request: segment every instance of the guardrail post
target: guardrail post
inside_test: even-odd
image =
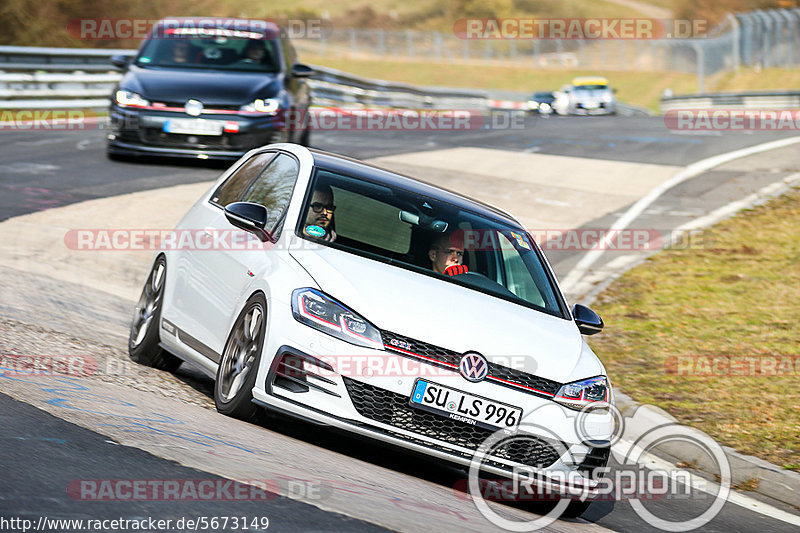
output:
[[[704,91],[705,64],[704,52],[702,44],[699,42],[692,43],[696,53],[697,77],[698,93],[703,93]]]
[[[378,31],[378,36],[379,48],[381,55],[386,55],[387,51],[386,44],[386,40],[385,31],[381,29],[379,30]]]
[[[740,24],[737,18],[731,14],[728,14],[727,17],[731,24],[732,32],[732,66],[734,72],[738,72],[740,68],[740,37],[741,33]]]

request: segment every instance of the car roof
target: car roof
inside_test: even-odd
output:
[[[572,86],[589,85],[608,85],[609,83],[607,78],[603,77],[590,77],[577,77],[572,80]]]
[[[314,158],[315,165],[327,170],[403,189],[419,194],[435,198],[453,204],[464,207],[480,215],[500,220],[523,231],[521,224],[510,214],[496,207],[421,180],[385,169],[351,158],[314,149],[309,149]]]

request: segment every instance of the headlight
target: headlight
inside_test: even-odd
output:
[[[310,288],[303,288],[293,291],[292,298],[292,311],[295,319],[304,324],[355,345],[383,350],[384,348],[380,332],[362,317],[338,302],[318,291]]]
[[[537,101],[533,100],[529,100],[528,103],[528,107],[531,109],[537,109],[539,105],[539,104]]]
[[[540,111],[547,112],[551,110],[551,105],[546,102],[542,102],[539,106]]]
[[[597,403],[608,403],[610,400],[611,389],[609,381],[605,376],[599,376],[563,385],[556,394],[553,400],[565,406],[576,410],[580,410],[587,406]]]
[[[610,94],[607,93],[602,96],[602,101],[606,103],[608,103],[612,102],[613,98],[611,94]]]
[[[134,92],[126,90],[118,90],[115,94],[115,102],[122,107],[145,107],[149,106],[150,102],[140,95]]]
[[[261,113],[269,115],[275,115],[278,111],[280,107],[280,100],[276,98],[272,98],[270,99],[257,99],[252,103],[241,107],[240,111],[252,113]]]

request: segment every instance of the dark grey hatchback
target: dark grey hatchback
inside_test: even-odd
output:
[[[159,155],[200,159],[236,159],[252,148],[276,142],[292,142],[308,145],[310,133],[308,122],[310,94],[306,79],[313,74],[313,69],[297,62],[295,49],[276,24],[268,21],[197,18],[163,19],[155,25],[135,57],[122,55],[112,57],[112,64],[127,71],[112,94],[107,149],[109,157],[145,155]]]

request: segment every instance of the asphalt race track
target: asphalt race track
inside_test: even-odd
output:
[[[180,217],[206,183],[215,179],[225,166],[167,161],[118,162],[106,160],[103,130],[86,131],[3,131],[0,135],[0,329],[0,354],[76,356],[95,363],[94,375],[25,375],[5,370],[0,376],[0,463],[4,482],[0,494],[0,518],[75,519],[240,517],[270,519],[250,530],[307,531],[501,531],[482,517],[458,488],[463,486],[463,470],[296,421],[274,416],[257,426],[224,417],[214,412],[210,381],[185,364],[173,375],[136,366],[125,357],[128,321],[149,254],[107,260],[90,256],[61,261],[57,237],[73,227],[109,228],[120,210],[119,198],[142,198],[140,228]],[[668,130],[660,117],[525,117],[521,127],[460,132],[314,132],[313,147],[373,161],[506,207],[536,229],[608,228],[651,189],[696,161],[791,137],[790,133],[679,134]],[[791,145],[738,158],[702,172],[657,196],[627,227],[671,231],[752,195],[768,195],[795,181],[800,170],[800,151]],[[264,493],[234,501],[97,501],[74,490],[82,480],[198,480],[221,484],[231,479],[247,484],[265,482]],[[800,521],[788,521],[780,511],[798,512],[752,493],[738,503],[729,502],[702,531],[796,531]],[[597,502],[580,519],[555,521],[547,531],[657,531],[636,514],[628,501]],[[653,250],[602,253],[582,282],[566,289],[572,303],[605,278]],[[648,503],[648,509],[664,519],[677,521],[700,515],[711,501],[695,490],[690,498],[665,498]],[[554,249],[546,253],[560,280],[569,276],[586,252],[578,249]],[[495,506],[499,513],[517,521],[536,517],[527,506]],[[219,525],[204,530],[228,530]]]

